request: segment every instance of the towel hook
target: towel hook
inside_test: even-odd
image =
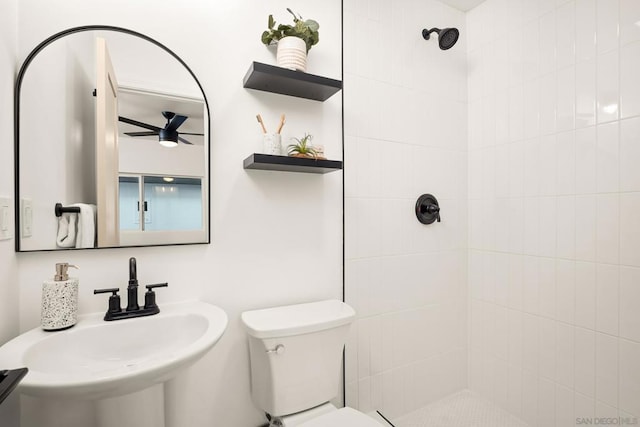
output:
[[[80,207],[65,207],[60,203],[56,203],[55,206],[54,210],[56,218],[57,217],[61,217],[63,213],[80,213]]]

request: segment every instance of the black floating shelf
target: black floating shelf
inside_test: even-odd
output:
[[[253,153],[244,160],[244,169],[251,169],[307,173],[324,174],[342,169],[342,161],[319,159],[294,157]]]
[[[319,101],[324,101],[342,89],[342,81],[271,65],[257,62],[253,62],[244,78],[243,87],[253,89]]]

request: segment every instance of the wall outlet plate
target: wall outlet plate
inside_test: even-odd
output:
[[[8,240],[14,238],[14,227],[12,223],[12,212],[13,204],[11,198],[4,197],[0,197],[0,240]]]

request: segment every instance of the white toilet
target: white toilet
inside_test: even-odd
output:
[[[348,305],[337,299],[310,303],[243,312],[241,318],[249,336],[251,367],[251,392],[254,403],[266,413],[272,427],[381,427],[380,423],[362,413],[350,408],[338,409],[328,402],[338,395],[342,354],[349,327],[355,316],[355,311]]]

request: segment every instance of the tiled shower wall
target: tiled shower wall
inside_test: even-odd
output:
[[[346,299],[359,313],[346,353],[346,404],[366,412],[376,409],[393,418],[467,386],[467,302],[466,279],[467,251],[466,135],[467,113],[465,26],[464,14],[435,1],[409,1],[364,0],[344,3],[345,191]],[[423,193],[432,193],[439,199],[442,210],[442,222],[429,225],[419,224],[414,213],[415,201]],[[421,35],[423,27],[460,27],[461,38],[453,50],[440,51],[436,37],[426,42]]]
[[[469,237],[470,331],[469,386],[535,426],[575,426],[578,418],[594,421],[594,417],[640,417],[640,129],[640,0],[489,0],[467,14],[469,129]]]

